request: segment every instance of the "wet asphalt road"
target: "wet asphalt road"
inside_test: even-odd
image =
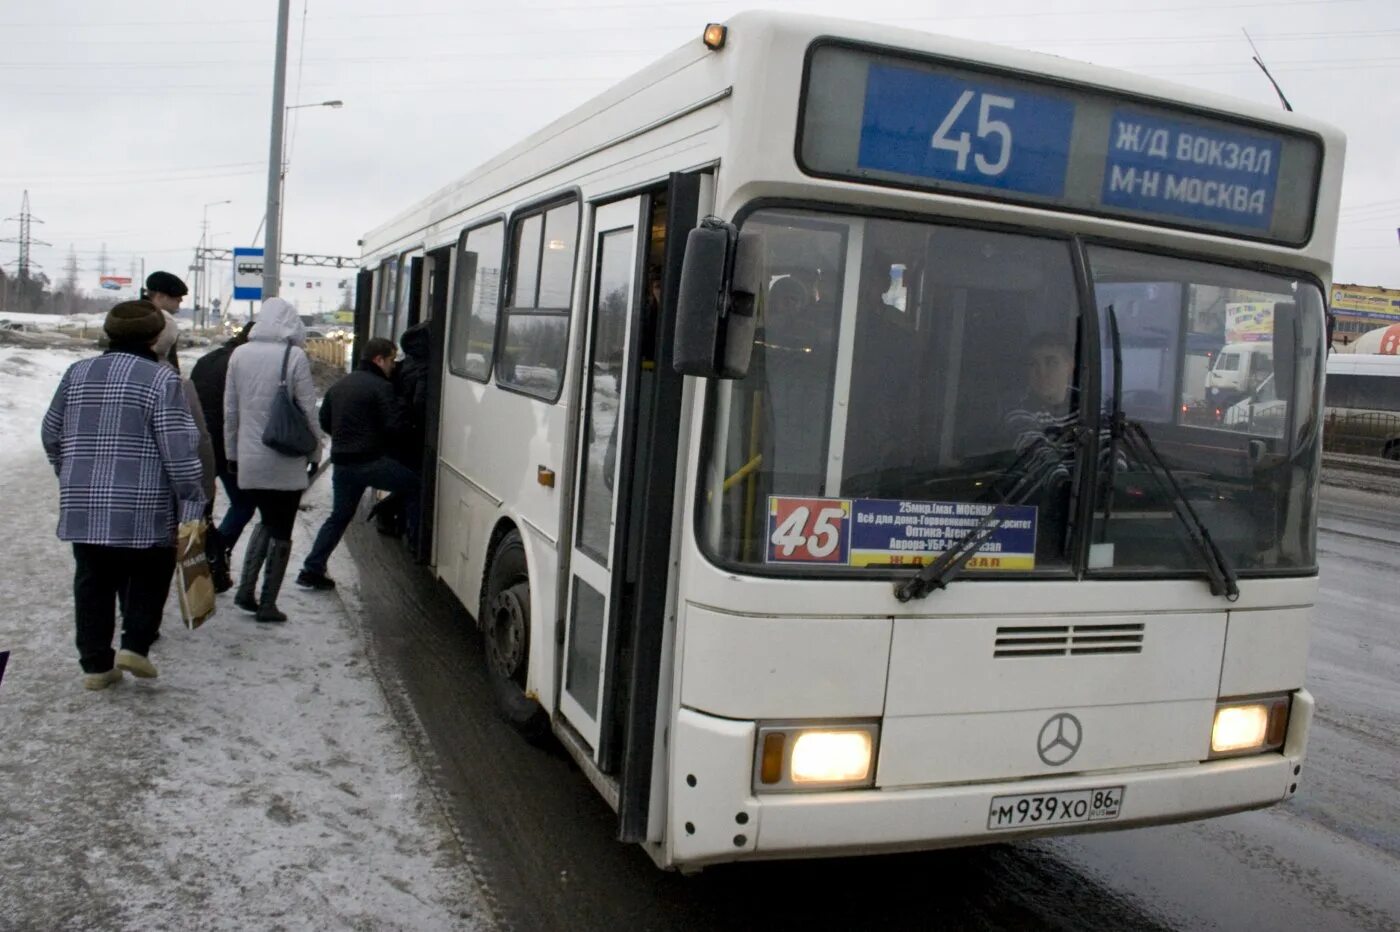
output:
[[[417,752],[463,852],[464,870],[474,873],[500,928],[535,929],[1223,929],[1400,930],[1400,498],[1325,487],[1321,523],[1322,592],[1307,681],[1319,704],[1299,794],[1286,805],[1205,822],[1022,844],[913,855],[721,866],[688,878],[658,870],[640,848],[612,841],[613,814],[560,748],[528,746],[494,715],[475,627],[421,568],[359,524],[347,538],[361,578],[359,614],[389,700]]]

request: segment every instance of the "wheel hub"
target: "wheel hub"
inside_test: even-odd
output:
[[[526,638],[527,611],[524,601],[528,596],[528,586],[518,584],[499,593],[491,604],[491,622],[487,631],[488,656],[493,668],[502,675],[515,679],[523,661],[523,649]]]

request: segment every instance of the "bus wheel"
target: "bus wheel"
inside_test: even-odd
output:
[[[502,539],[493,556],[483,597],[482,625],[487,671],[499,710],[506,721],[530,738],[541,737],[547,730],[547,718],[539,703],[525,694],[530,642],[530,589],[523,541],[518,531],[512,530]]]

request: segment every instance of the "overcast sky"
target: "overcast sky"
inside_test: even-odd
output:
[[[870,0],[770,0],[766,3],[594,0],[396,0],[292,0],[287,103],[344,99],[344,109],[305,108],[293,113],[282,249],[354,257],[363,232],[698,33],[705,24],[750,6],[850,16],[1058,54],[1276,105],[1274,93],[1253,63],[1240,28],[1246,28],[1297,110],[1333,122],[1349,136],[1336,281],[1400,287],[1400,3],[1395,0]],[[36,222],[32,257],[52,279],[61,277],[70,245],[77,251],[83,288],[96,288],[99,250],[105,242],[113,274],[164,267],[186,277],[208,203],[207,214],[212,245],[254,245],[265,198],[276,0],[215,3],[204,0],[0,0],[0,219],[17,215],[26,188]],[[306,280],[334,282],[345,274],[283,269],[299,300]],[[17,259],[14,244],[0,244],[0,265]],[[14,222],[0,225],[0,238],[18,235]]]

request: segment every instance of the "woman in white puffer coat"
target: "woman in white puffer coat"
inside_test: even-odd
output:
[[[309,484],[308,464],[319,462],[319,450],[309,457],[284,455],[261,442],[280,383],[285,360],[285,381],[313,434],[321,438],[316,416],[316,395],[308,357],[304,353],[305,329],[293,306],[281,298],[271,298],[262,303],[247,343],[237,348],[230,357],[225,386],[224,442],[230,469],[236,472],[238,485],[254,501],[261,519],[250,538],[234,603],[263,622],[285,622],[287,617],[275,605],[290,555],[292,530],[301,496]],[[265,566],[262,593],[256,594],[258,574]]]

